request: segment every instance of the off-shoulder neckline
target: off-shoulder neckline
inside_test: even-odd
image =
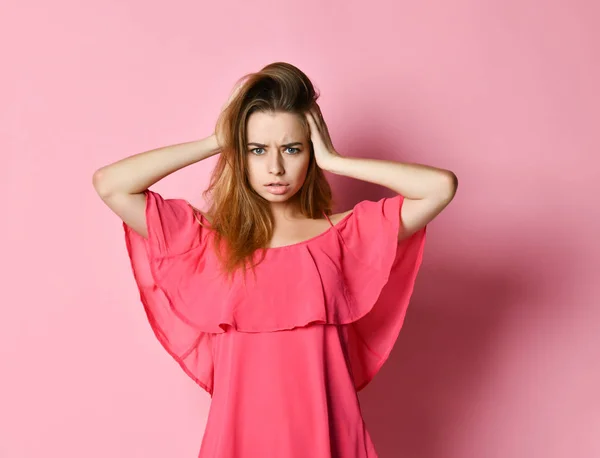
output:
[[[351,211],[341,219],[336,224],[332,225],[330,224],[328,228],[324,231],[317,235],[302,241],[290,244],[273,247],[269,247],[265,248],[266,251],[270,251],[279,250],[287,248],[291,248],[307,244],[316,240],[328,234],[333,231],[337,231],[338,227],[346,222],[355,211]]]
[[[319,239],[325,236],[334,230],[337,231],[339,227],[346,223],[349,219],[354,213],[354,208],[349,213],[342,218],[335,224],[330,224],[328,228],[324,231],[317,235],[302,241],[290,244],[273,247],[268,247],[262,249],[267,252],[273,252],[296,247],[306,245]],[[212,230],[211,224],[202,211],[190,205],[193,209],[200,214],[204,221],[208,224],[207,228]],[[196,221],[200,222],[199,220]]]

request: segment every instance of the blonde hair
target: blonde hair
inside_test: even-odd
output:
[[[247,176],[247,121],[253,112],[284,112],[298,114],[307,134],[309,127],[304,115],[315,103],[319,96],[309,78],[295,66],[284,62],[276,62],[266,66],[257,72],[248,74],[239,79],[237,92],[217,120],[217,130],[222,132],[221,151],[217,164],[211,176],[209,186],[203,195],[210,204],[209,211],[211,228],[215,231],[215,249],[226,277],[231,276],[240,268],[245,275],[248,266],[255,267],[251,260],[257,250],[266,248],[273,235],[273,219],[269,203],[252,189]],[[308,218],[318,218],[323,214],[331,214],[332,192],[322,169],[317,165],[312,146],[310,142],[310,158],[306,178],[297,196],[301,213]]]

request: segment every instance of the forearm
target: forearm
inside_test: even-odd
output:
[[[98,169],[94,174],[93,183],[96,190],[100,195],[108,195],[116,192],[133,194],[142,192],[166,176],[180,169],[219,153],[219,149],[215,134],[203,139],[159,148],[130,156]]]
[[[404,163],[386,160],[337,156],[328,163],[326,170],[336,174],[346,176],[384,186],[409,199],[423,199],[433,197],[449,198],[456,191],[456,176],[450,171],[420,164]]]

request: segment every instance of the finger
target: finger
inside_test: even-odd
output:
[[[315,142],[322,142],[322,132],[317,123],[313,114],[311,113],[307,113],[306,116],[308,120],[309,126],[309,134],[311,138],[311,141]]]
[[[312,128],[310,129],[317,129],[318,127],[315,119],[313,113],[310,112],[306,112],[305,114],[310,127]]]
[[[316,119],[320,118],[319,117],[319,105],[315,102],[310,109],[310,111],[315,118]]]
[[[329,147],[333,147],[332,141],[329,133],[328,128],[319,105],[315,102],[316,122],[319,128],[319,131],[324,142]]]
[[[325,123],[320,106],[316,103],[315,102],[314,111],[314,115],[316,124],[318,125],[320,129],[324,130],[326,129],[325,124]]]
[[[315,102],[312,106],[310,110],[310,112],[316,125],[320,126],[321,128],[323,124],[323,120],[319,105]]]

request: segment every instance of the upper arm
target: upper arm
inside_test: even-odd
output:
[[[94,188],[101,199],[121,220],[142,237],[148,238],[148,231],[146,219],[146,195],[145,191],[138,193],[132,193],[112,191],[107,188],[106,182],[103,178],[102,169],[99,169],[93,174],[92,181]]]
[[[144,238],[148,238],[148,233],[145,210],[146,208],[146,197],[145,193],[130,194],[117,192],[107,195],[101,197],[104,203],[125,223],[132,229]]]
[[[410,236],[427,225],[431,220],[440,213],[447,204],[442,204],[442,202],[431,199],[411,199],[405,198],[400,211],[401,227],[398,235],[399,241]]]
[[[424,227],[432,221],[452,200],[455,194],[457,186],[456,180],[452,179],[449,185],[430,197],[419,199],[414,199],[404,198],[400,213],[401,227],[399,233],[399,240],[408,237]]]

